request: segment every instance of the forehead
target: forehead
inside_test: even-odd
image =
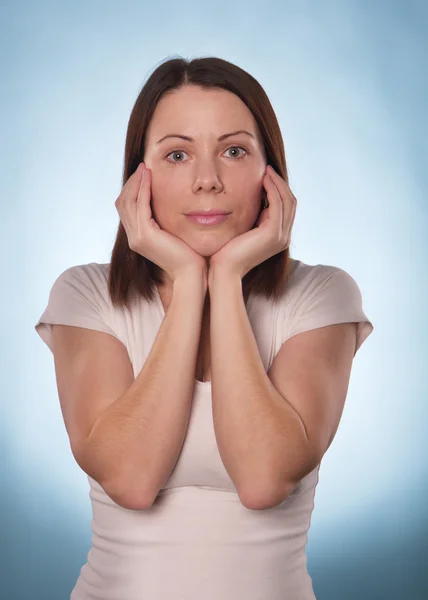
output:
[[[189,85],[163,96],[157,105],[147,131],[147,140],[154,142],[161,137],[172,132],[190,136],[196,140],[202,137],[212,137],[216,139],[224,133],[240,129],[245,129],[254,134],[256,138],[260,140],[260,136],[256,122],[251,112],[242,100],[231,92],[221,89],[205,89]]]

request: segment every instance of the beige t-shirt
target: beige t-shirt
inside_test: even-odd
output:
[[[196,381],[189,423],[184,443],[175,468],[151,507],[145,510],[128,510],[116,504],[96,481],[88,476],[93,514],[92,546],[71,595],[72,600],[313,600],[312,580],[307,570],[306,545],[318,476],[319,465],[300,482],[291,496],[274,508],[263,510],[249,510],[241,504],[234,485],[223,465],[216,443],[211,411],[211,382]],[[293,335],[304,331],[342,322],[358,322],[357,350],[374,328],[363,311],[361,292],[356,282],[345,270],[329,265],[309,265],[291,258],[294,267],[287,287],[278,304],[250,294],[247,304],[248,315],[264,367],[268,371],[282,344]],[[141,370],[165,315],[158,293],[153,304],[141,299],[136,300],[131,309],[115,309],[109,299],[107,284],[109,264],[89,263],[68,268],[56,279],[50,293],[48,305],[35,326],[37,332],[51,350],[51,324],[64,324],[103,331],[118,338],[126,346],[136,377]]]

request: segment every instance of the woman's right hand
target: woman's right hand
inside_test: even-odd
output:
[[[180,276],[190,273],[200,273],[207,281],[207,264],[205,258],[197,253],[185,242],[173,235],[161,229],[153,217],[150,204],[151,200],[151,171],[145,167],[144,163],[140,163],[135,172],[129,177],[115,203],[116,208],[126,232],[129,247],[133,250],[162,268],[174,282]]]

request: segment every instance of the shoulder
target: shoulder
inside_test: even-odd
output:
[[[78,291],[86,293],[94,292],[106,297],[108,286],[108,280],[110,264],[98,263],[92,262],[86,264],[76,265],[69,267],[59,274],[54,285],[63,285],[74,287]]]
[[[110,264],[91,262],[91,263],[75,265],[68,268],[61,272],[54,282],[50,294],[52,299],[67,302],[77,301],[99,307],[100,310],[111,311],[111,303],[108,288],[108,279]]]
[[[284,299],[293,306],[301,305],[324,290],[333,290],[337,292],[348,289],[353,293],[359,293],[359,288],[354,278],[345,270],[339,266],[318,263],[318,264],[309,264],[299,260],[292,259],[292,267],[289,279],[284,292]]]
[[[317,264],[310,264],[296,259],[292,259],[292,267],[289,281],[291,287],[297,287],[301,286],[306,287],[309,285],[316,286],[325,283],[328,279],[334,275],[341,274],[349,275],[345,270],[337,266],[319,263]]]
[[[335,324],[351,322],[358,322],[357,333],[357,349],[373,330],[373,324],[363,309],[363,301],[360,288],[353,276],[344,269],[336,266],[323,264],[309,265],[298,261],[290,279],[288,292],[290,299],[287,309],[287,329],[286,338],[308,330]]]
[[[108,282],[108,276],[110,267],[110,263],[100,263],[93,262],[85,264],[75,265],[67,268],[59,275],[58,279],[69,280],[79,280],[91,282],[98,286]]]

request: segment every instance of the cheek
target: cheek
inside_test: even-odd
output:
[[[171,214],[172,207],[174,206],[173,197],[171,190],[162,179],[157,179],[153,176],[151,188],[151,205],[152,209],[160,219],[167,220],[169,215]]]
[[[152,188],[151,193],[151,201],[150,205],[152,213],[152,216],[161,228],[165,229],[168,223],[168,219],[170,212],[164,195],[160,191],[155,188]]]
[[[238,235],[250,230],[254,228],[260,214],[261,207],[261,203],[251,201],[253,202],[248,203],[240,210],[235,212],[235,219],[234,219],[236,234]]]
[[[253,185],[246,195],[245,202],[243,202],[245,209],[245,216],[246,220],[250,221],[254,221],[258,216],[261,210],[262,204],[262,190],[259,185]]]

